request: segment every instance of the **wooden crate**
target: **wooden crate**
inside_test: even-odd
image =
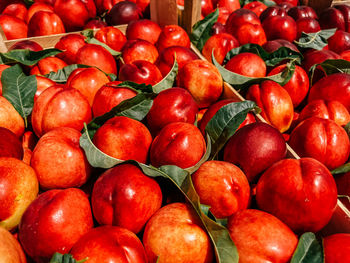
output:
[[[197,7],[200,6],[200,0],[185,0],[186,5],[184,10],[179,10],[176,4],[176,0],[164,0],[160,1],[156,0],[151,0],[151,18],[162,25],[173,24],[177,24],[182,25],[186,24],[185,28],[190,29],[195,22],[199,20],[200,14]],[[350,233],[350,212],[342,202],[338,200],[336,209],[330,222],[320,233],[323,237],[335,233]],[[81,33],[79,32],[71,32],[69,33],[61,34],[29,38],[29,39],[37,42],[44,48],[53,48],[62,36],[73,33]],[[228,83],[224,83],[224,90],[221,98],[233,98],[242,101],[246,100]],[[5,39],[0,26],[0,52],[6,52],[13,45],[17,42],[24,39],[10,40]],[[287,158],[300,158],[288,144],[287,147]],[[198,50],[192,45],[192,49],[201,59],[206,60]],[[260,114],[256,114],[256,119],[262,122],[266,122]],[[117,26],[124,34],[126,30],[126,25]],[[174,16],[174,9],[176,14]]]

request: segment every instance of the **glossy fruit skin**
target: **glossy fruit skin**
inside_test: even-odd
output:
[[[325,119],[330,119],[337,123],[340,126],[344,126],[350,122],[350,115],[348,111],[343,104],[338,101],[334,100],[324,100],[318,99],[320,100],[314,100],[310,102],[304,107],[300,113],[298,120],[300,122],[308,118],[313,117],[319,117]]]
[[[119,73],[119,80],[124,81],[130,81],[141,84],[142,83],[147,84],[154,85],[160,82],[163,78],[161,73],[157,67],[157,66],[152,63],[149,62],[144,60],[136,60],[129,64],[125,64],[121,66]]]
[[[260,174],[276,162],[284,158],[285,158],[287,152],[285,140],[279,131],[275,128],[265,123],[258,122],[256,123],[249,124],[239,129],[230,139],[224,149],[224,155],[223,160],[240,166],[247,177],[249,182],[254,182],[259,178]]]
[[[290,227],[295,233],[313,232],[317,232],[325,226],[331,218],[337,203],[337,191],[335,182],[329,170],[320,162],[312,158],[303,158],[299,159],[284,159],[271,166],[260,178],[257,185],[256,199],[259,208],[274,215]]]
[[[82,64],[91,66],[95,66],[97,67],[106,73],[111,73],[116,74],[117,72],[117,66],[113,56],[112,57],[111,53],[101,46],[94,44],[86,44],[79,49],[76,55],[76,63],[78,64]]]
[[[0,227],[0,258],[1,262],[10,263],[27,263],[26,257],[20,244],[12,234],[4,228]]]
[[[339,54],[342,53],[342,52],[350,49],[350,33],[341,30],[337,30],[333,36],[328,39],[328,45],[329,49]]]
[[[206,61],[200,60],[192,60],[185,65],[178,74],[177,79],[178,86],[185,88],[189,91],[197,103],[199,108],[207,107],[214,102],[219,98],[223,90],[223,81],[221,76],[219,72],[216,67],[212,64]]]
[[[38,181],[35,172],[32,167],[18,159],[10,157],[0,157],[0,183],[2,186],[0,197],[0,228],[4,228],[10,231],[15,229],[20,222],[24,212],[31,203],[37,196],[39,189]]]
[[[96,10],[97,8],[97,14],[100,15],[107,11],[111,10],[113,6],[119,2],[124,1],[122,0],[95,0]]]
[[[131,98],[137,95],[137,92],[129,88],[116,86],[122,82],[120,81],[114,81],[108,83],[104,85],[96,92],[92,106],[93,116],[95,117],[100,116],[110,111],[114,107],[123,101]]]
[[[105,153],[115,158],[123,160],[135,160],[139,162],[146,163],[148,155],[149,148],[152,142],[152,138],[150,133],[143,123],[127,117],[119,116],[110,119],[98,129],[93,139],[95,146]]]
[[[282,133],[288,130],[292,122],[294,110],[292,100],[287,91],[275,82],[267,80],[269,81],[264,81],[260,84],[255,84],[250,87],[247,93],[246,99],[255,101],[262,110],[261,114],[265,120],[278,129]]]
[[[2,127],[0,127],[0,157],[12,157],[21,160],[23,156],[23,150],[21,141],[19,139],[13,132],[6,128]]]
[[[336,28],[340,30],[346,30],[345,25],[345,21],[344,17],[342,13],[339,9],[333,7],[329,7],[329,8],[323,10],[320,15],[319,18],[319,22],[322,29],[325,29]]]
[[[214,56],[217,62],[221,64],[222,65],[225,57],[228,52],[230,50],[239,46],[239,43],[237,39],[231,35],[226,33],[219,33],[221,34],[216,34],[212,36],[208,39],[203,47],[202,52],[203,56],[209,61],[211,62],[212,60],[212,53],[214,49]]]
[[[230,163],[222,161],[207,161],[201,165],[199,169],[192,175],[192,180],[195,188],[200,198],[202,204],[208,205],[212,214],[217,218],[226,218],[241,210],[247,209],[250,199],[250,188],[249,183],[244,173],[236,166]]]
[[[308,18],[318,19],[318,17],[315,11],[312,7],[308,6],[296,6],[289,9],[288,14],[290,16],[296,21],[301,18],[310,17]]]
[[[70,253],[77,260],[83,260],[88,258],[88,263],[101,263],[114,262],[137,263],[147,263],[147,258],[142,243],[135,234],[124,228],[113,226],[100,226],[90,230],[75,243]]]
[[[233,57],[229,60],[225,66],[225,68],[235,73],[249,77],[265,77],[266,75],[266,66],[265,62],[261,59],[261,57],[253,53],[245,52],[243,52]]]
[[[96,68],[90,67],[92,68],[79,68],[73,71],[70,75],[67,81],[67,85],[69,88],[73,88],[79,91],[89,102],[90,106],[92,106],[95,95],[100,88],[104,85],[109,82],[108,78],[103,72]]]
[[[92,19],[90,20],[85,24],[84,29],[98,29],[108,26],[107,23],[100,19]]]
[[[302,32],[309,33],[313,33],[317,32],[321,30],[320,26],[317,20],[313,18],[309,17],[306,17],[296,20],[297,30],[297,39],[301,38]]]
[[[176,60],[178,64],[178,70],[180,71],[187,62],[197,59],[199,59],[198,55],[196,54],[190,49],[186,47],[178,46],[172,46],[167,48],[166,48],[160,53],[158,58],[156,62],[155,63],[161,72],[163,77],[165,77],[170,71],[174,63],[175,54],[176,56]]]
[[[13,16],[18,18],[24,21],[25,21],[27,14],[27,8],[25,4],[20,2],[19,3],[15,3],[7,5],[5,9],[1,12],[0,13],[7,15]]]
[[[93,0],[55,0],[54,6],[54,10],[57,15],[61,18],[67,31],[67,32],[74,31],[78,31],[82,29],[88,20],[96,16],[96,8],[95,4]]]
[[[297,35],[297,25],[295,21],[289,16],[270,16],[263,21],[262,24],[268,40],[280,39],[284,39],[289,41],[292,42],[296,39]]]
[[[129,22],[126,31],[126,36],[128,40],[135,39],[142,39],[154,44],[156,43],[162,30],[159,25],[155,22],[147,19],[138,19],[140,20],[136,20]]]
[[[240,262],[245,263],[256,262],[254,263],[275,262],[287,263],[291,259],[298,242],[297,236],[292,232],[290,228],[281,221],[272,215],[262,211],[253,209],[247,209],[238,212],[228,220],[228,228],[230,235],[238,250]]]
[[[92,117],[91,114],[91,109],[88,101],[78,90],[59,85],[55,85],[48,88],[38,97],[34,104],[31,117],[33,129],[36,135],[40,137],[47,132],[58,127],[70,127],[80,131],[83,129],[84,122],[89,123]]]
[[[31,165],[36,172],[41,188],[46,189],[54,189],[76,187],[80,187],[87,181],[90,176],[92,169],[86,158],[84,151],[79,145],[79,141],[81,134],[80,132],[72,128],[64,127],[59,127],[48,132],[40,138],[32,154],[31,161]]]
[[[37,262],[47,262],[55,252],[68,253],[74,244],[86,233],[93,227],[93,222],[92,215],[88,198],[82,190],[75,188],[69,188],[64,190],[50,190],[43,193],[35,200],[33,201],[23,215],[19,228],[19,239],[26,253]]]
[[[238,29],[238,31],[235,36],[241,45],[244,45],[250,43],[261,45],[265,44],[267,40],[266,35],[266,34],[263,27],[259,24],[247,23],[243,23],[245,24],[240,25]]]
[[[346,107],[349,112],[350,110],[350,75],[343,73],[336,73],[325,77],[321,79],[312,86],[308,98],[309,102],[316,99],[336,100],[342,103]]]
[[[197,127],[192,124],[180,122],[175,122],[167,125],[160,131],[153,141],[150,150],[150,161],[153,166],[158,167],[165,165],[176,165],[182,168],[187,168],[193,166],[199,162],[206,150],[206,144],[204,138]]]
[[[292,131],[289,142],[290,146],[302,157],[312,157],[323,163],[328,169],[332,170],[340,166],[345,163],[349,156],[350,150],[350,144],[348,136],[344,129],[333,121],[328,119],[324,119],[316,117],[311,117],[302,122]],[[318,134],[314,134],[316,130]]]
[[[30,20],[35,13],[39,11],[47,11],[54,12],[54,9],[52,5],[46,3],[40,2],[35,2],[35,3],[31,5],[28,9],[27,15],[25,21],[28,24]]]
[[[129,1],[121,1],[113,6],[106,16],[106,20],[109,26],[110,25],[116,25],[127,24],[132,21],[137,20],[143,17],[141,9],[136,5],[136,3]]]
[[[68,35],[61,37],[59,41],[56,43],[55,48],[65,51],[56,55],[59,58],[63,60],[68,64],[75,64],[76,62],[76,57],[78,50],[86,44],[85,41],[85,37],[80,34],[68,34]]]
[[[56,13],[49,11],[37,11],[32,17],[29,21],[28,24],[28,37],[40,36],[56,34],[64,33],[66,32],[65,28],[61,19]]]
[[[145,60],[151,63],[155,63],[159,55],[157,48],[152,44],[148,41],[139,39],[134,39],[136,40],[128,40],[123,47],[122,51],[122,55],[124,62],[124,63],[129,64],[137,60]]]
[[[162,192],[157,182],[153,179],[147,176],[137,167],[131,164],[122,164],[108,170],[101,175],[94,185],[92,196],[92,206],[94,215],[99,224],[104,225],[112,225],[125,228],[136,234],[140,232],[151,216],[161,207],[162,201]],[[109,199],[112,194],[114,199]]]
[[[37,90],[34,97],[34,101],[39,97],[42,92],[51,86],[55,85],[56,83],[50,79],[45,77],[39,76],[41,75],[36,75],[37,85]]]
[[[45,75],[50,73],[51,72],[57,72],[58,70],[63,68],[67,66],[67,64],[62,60],[57,57],[48,57],[41,59],[36,65],[31,68],[30,73],[32,75]]]
[[[9,48],[9,52],[10,50],[19,49],[28,49],[32,51],[39,51],[43,50],[42,46],[37,43],[37,42],[30,40],[22,40],[17,42],[12,46]]]
[[[23,135],[25,127],[24,126],[24,121],[20,114],[19,114],[13,106],[7,99],[2,96],[0,96],[0,127],[3,127],[8,129],[13,132],[16,136],[20,137]]]
[[[248,9],[252,11],[258,16],[260,16],[263,11],[268,8],[266,5],[261,2],[257,1],[252,1],[254,2],[247,3],[247,4],[243,6],[243,8]]]
[[[0,26],[1,26],[3,30],[7,40],[18,39],[23,38],[27,38],[27,34],[28,28],[27,24],[22,20],[16,17],[11,16],[2,14],[0,16]]]
[[[226,22],[225,26],[226,32],[233,35],[234,36],[236,36],[240,25],[246,23],[251,23],[256,25],[260,25],[261,24],[259,18],[253,11],[246,9],[240,8],[242,9],[238,9],[231,13],[229,17]]]
[[[300,66],[296,65],[294,73],[291,79],[283,86],[282,87],[287,91],[291,98],[293,103],[293,106],[296,107],[302,102],[307,95],[309,90],[309,79],[307,73]],[[269,76],[271,76],[279,73],[283,71],[287,66],[286,64],[283,64],[272,69],[268,75]]]
[[[175,122],[184,122],[194,124],[198,111],[198,107],[195,101],[191,95],[186,89],[175,87],[168,89],[160,92],[154,100],[151,108],[147,116],[147,124],[152,134],[156,135],[163,127],[170,123]]]
[[[117,28],[111,26],[107,26],[100,29],[96,32],[95,37],[95,38],[103,43],[107,44],[108,46],[117,51],[121,51],[122,47],[123,47],[127,40],[125,35]]]
[[[304,61],[302,65],[302,66],[307,73],[313,65],[316,64],[322,63],[324,61],[328,59],[340,59],[341,57],[337,54],[334,52],[330,50],[313,50],[309,52],[306,52],[304,55]]]
[[[184,29],[177,25],[168,25],[164,27],[163,27],[156,44],[157,50],[158,48],[159,53],[163,51],[166,48],[172,46],[181,46],[185,47],[190,48],[190,40],[188,35]]]
[[[348,252],[350,249],[350,234],[346,233],[337,233],[339,234],[335,234],[325,237],[323,240],[324,251],[325,259],[325,263],[329,263],[346,262],[350,260],[350,256]]]
[[[350,32],[350,20],[349,22],[350,14],[350,7],[348,5],[344,4],[337,4],[339,5],[335,5],[334,7],[339,10],[342,14],[344,18],[345,26],[345,30],[346,32]]]
[[[143,237],[143,242],[148,259],[148,262],[153,263],[157,262],[157,258],[159,255],[159,263],[208,263],[213,261],[213,252],[209,238],[203,229],[200,227],[201,223],[195,213],[189,205],[182,203],[173,203],[163,207],[153,215],[146,225]],[[163,241],[167,239],[167,243]],[[168,244],[174,244],[171,246]]]
[[[275,40],[271,40],[266,42],[263,46],[263,47],[266,51],[270,53],[274,51],[278,50],[278,48],[282,47],[286,47],[297,52],[299,52],[297,48],[294,44],[287,40],[281,39],[277,39]]]
[[[270,7],[269,7],[263,11],[259,17],[261,22],[262,22],[267,18],[271,16],[281,16],[283,17],[287,15],[287,11],[282,7],[278,5]]]

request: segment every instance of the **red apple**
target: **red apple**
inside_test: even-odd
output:
[[[55,82],[48,78],[42,76],[36,75],[37,85],[37,89],[34,97],[34,101],[38,98],[43,91],[52,86],[56,84]]]
[[[61,69],[68,65],[62,60],[56,57],[47,57],[42,59],[36,64],[36,65],[31,68],[30,73],[32,75],[45,75],[50,73],[51,72],[56,72],[60,69]]]
[[[135,39],[142,39],[147,41],[154,45],[157,41],[162,30],[159,25],[155,22],[147,19],[141,19],[139,20],[134,20],[129,23],[126,30],[126,36],[128,40]]]
[[[64,61],[68,64],[75,64],[76,62],[76,55],[79,49],[86,44],[85,41],[85,37],[80,34],[69,34],[60,38],[60,40],[56,43],[55,48],[65,51],[56,55],[56,56]]]
[[[13,230],[19,223],[25,210],[37,196],[39,189],[38,180],[35,171],[31,167],[20,160],[10,157],[0,157],[0,185],[2,186],[0,196],[0,228],[3,227],[8,230]]]
[[[241,8],[232,12],[226,22],[225,26],[226,32],[233,35],[234,36],[236,36],[238,31],[239,31],[239,26],[245,23],[250,23],[256,25],[261,25],[259,18],[253,11],[247,9]]]
[[[181,46],[185,47],[190,48],[190,41],[189,37],[184,29],[177,25],[168,25],[164,27],[163,27],[156,44],[156,46],[160,54],[165,48],[172,46]]]
[[[0,127],[0,157],[12,157],[21,160],[23,156],[23,150],[21,141],[19,139],[13,132],[6,128],[2,127]]]
[[[349,50],[350,48],[350,33],[341,30],[337,30],[335,34],[331,37],[328,40],[328,46],[330,50],[335,52],[339,54],[346,50]]]
[[[158,167],[165,165],[176,165],[182,168],[187,168],[193,166],[199,162],[206,150],[206,144],[204,138],[198,128],[192,124],[181,122],[174,122],[165,126],[157,135],[152,143],[150,150],[150,161],[153,166]]]
[[[236,55],[229,60],[225,66],[226,69],[238,74],[243,75],[249,77],[265,77],[266,75],[266,65],[263,59],[259,56],[253,53],[245,52],[244,52],[237,55]]]
[[[328,8],[323,10],[319,16],[319,22],[322,29],[325,29],[336,28],[340,30],[346,30],[345,25],[345,20],[343,15],[341,11],[338,9],[334,7],[330,7]]]
[[[162,201],[162,192],[157,182],[153,179],[147,176],[136,166],[129,164],[122,164],[108,170],[101,175],[94,185],[91,199],[94,217],[102,225],[112,225],[125,228],[136,234],[140,232],[151,216],[161,207]],[[112,200],[108,197],[113,195]]]
[[[0,17],[0,25],[6,37],[6,40],[19,39],[23,38],[27,38],[27,34],[28,28],[27,24],[22,20],[16,17],[3,14],[1,14]]]
[[[302,158],[300,159],[284,159],[271,166],[260,178],[257,185],[256,194],[256,198],[259,208],[274,215],[287,225],[294,231],[298,233],[311,232],[316,232],[322,229],[328,222],[331,218],[337,203],[337,191],[335,182],[329,170],[317,160],[310,158]]]
[[[147,258],[142,243],[135,234],[128,230],[120,227],[110,226],[100,226],[89,231],[76,242],[70,252],[72,254],[73,258],[80,261],[84,259],[86,263],[123,262],[128,263],[147,263]]]
[[[217,218],[225,218],[234,214],[238,211],[243,210],[247,208],[250,200],[250,187],[246,176],[238,167],[228,162],[220,161],[207,161],[201,165],[199,169],[192,175],[193,184],[200,198],[202,204],[208,205],[212,214]]]
[[[285,140],[279,131],[275,128],[265,123],[258,122],[256,123],[249,124],[241,128],[233,135],[225,146],[223,160],[238,165],[244,172],[250,182],[255,182],[263,171],[264,171],[276,162],[284,158],[285,158],[287,152]]]
[[[238,31],[235,36],[241,45],[243,45],[251,43],[261,45],[265,44],[267,40],[265,32],[262,26],[257,24],[248,23],[244,23],[239,26]]]
[[[231,13],[235,11],[236,10],[240,9],[240,4],[239,0],[218,0],[217,3],[218,7],[226,7],[229,11]]]
[[[292,42],[296,39],[297,35],[297,25],[295,21],[289,16],[270,16],[263,21],[262,25],[265,31],[267,39],[269,40],[280,39],[284,39],[289,41]]]
[[[348,135],[344,129],[333,121],[328,119],[324,119],[317,117],[312,117],[303,121],[292,131],[289,142],[290,146],[294,149],[299,156],[304,157],[311,157],[316,159],[325,165],[328,169],[332,170],[340,166],[346,162],[349,156],[350,150],[350,144]]]
[[[98,29],[108,26],[106,22],[105,22],[99,18],[95,19],[92,19],[87,22],[84,27],[84,29]]]
[[[136,60],[145,60],[151,63],[155,63],[157,59],[159,54],[157,49],[154,45],[149,42],[145,40],[137,39],[133,40],[128,40],[125,44],[122,50],[122,56],[124,63],[129,64]]]
[[[35,13],[39,11],[47,11],[54,12],[54,10],[53,6],[47,3],[39,2],[35,2],[28,8],[27,17],[26,15],[26,20],[25,20],[27,24],[28,24],[30,20]]]
[[[317,20],[313,18],[309,17],[306,17],[296,20],[297,28],[297,39],[301,38],[302,32],[307,33],[315,33],[321,30],[320,26]]]
[[[126,37],[122,31],[117,28],[111,26],[107,26],[107,27],[100,28],[95,34],[95,38],[101,42],[106,44],[113,49],[117,51],[121,51],[122,47],[123,47],[127,40]]]
[[[89,200],[82,190],[74,188],[69,188],[64,190],[50,190],[43,193],[35,200],[31,203],[23,215],[22,219],[19,226],[19,239],[26,253],[37,262],[48,262],[56,251],[63,254],[68,253],[75,243],[86,233],[93,227],[93,222]]]
[[[113,81],[115,82],[110,82],[104,85],[96,92],[92,106],[93,116],[95,117],[100,116],[110,111],[114,107],[123,101],[131,98],[137,95],[137,92],[129,88],[117,86],[122,81]]]
[[[202,225],[192,208],[188,205],[183,203],[173,203],[163,207],[154,214],[148,222],[145,229],[143,237],[143,242],[148,259],[148,262],[155,263],[158,258],[158,262],[177,263],[208,263],[213,261],[213,253],[209,237],[208,236],[201,226]]]
[[[156,65],[145,60],[136,60],[129,64],[125,64],[121,66],[119,73],[119,80],[124,81],[131,81],[137,83],[142,83],[147,84],[154,85],[161,81],[163,77],[160,71],[157,67]]]
[[[28,36],[31,37],[49,35],[64,33],[66,32],[65,28],[61,19],[56,13],[49,11],[37,11],[31,18],[28,23]]]
[[[145,125],[138,121],[124,116],[118,116],[108,120],[106,123],[99,128],[93,138],[93,143],[103,152],[115,158],[123,160],[135,160],[139,162],[146,163],[147,158],[150,145],[151,145],[152,139],[151,135]]]
[[[36,135],[40,137],[47,132],[58,127],[70,127],[80,131],[82,130],[84,123],[88,123],[91,119],[91,109],[88,101],[79,91],[73,88],[67,88],[64,86],[58,85],[54,85],[45,90],[36,100],[34,103],[33,109],[31,117],[33,129]]]
[[[147,123],[150,130],[152,134],[156,135],[163,127],[170,123],[175,122],[184,122],[194,124],[198,111],[198,107],[195,101],[191,95],[188,91],[182,88],[174,87],[160,92],[154,100],[151,108],[147,116]]]
[[[127,24],[133,20],[137,20],[143,17],[141,9],[134,2],[130,1],[122,1],[120,2],[115,4],[107,14],[106,16],[106,20],[109,25],[116,25]]]
[[[305,18],[307,17],[311,18],[316,19],[318,18],[316,13],[314,9],[312,7],[304,5],[300,5],[302,6],[295,6],[289,9],[288,14],[290,16],[296,21],[301,18]]]
[[[0,261],[6,263],[27,263],[27,261],[25,255],[21,246],[14,236],[8,231],[0,226]]]
[[[243,8],[248,9],[252,11],[258,16],[260,16],[263,11],[268,8],[266,5],[259,1],[253,1],[249,3],[248,3],[243,6]]]
[[[223,81],[221,76],[217,68],[212,64],[206,61],[200,60],[192,60],[186,64],[179,72],[177,78],[177,82],[179,87],[183,87],[189,91],[197,103],[199,108],[207,107],[214,102],[219,98],[223,90]]]
[[[255,262],[281,262],[285,263],[289,262],[297,246],[298,242],[297,236],[282,222],[274,216],[259,210],[251,209],[241,211],[237,212],[234,216],[230,217],[227,225],[231,237],[237,248],[240,262],[244,263]]]
[[[263,47],[267,52],[271,53],[277,50],[281,47],[285,47],[289,48],[294,51],[299,52],[299,51],[295,45],[289,41],[282,39],[277,39],[275,40],[271,40],[266,42],[263,46]]]
[[[266,19],[271,16],[281,16],[283,17],[287,15],[287,11],[282,6],[276,5],[277,6],[273,6],[269,7],[262,12],[259,18],[260,18],[261,22],[262,22]]]
[[[43,50],[42,46],[36,42],[31,40],[22,40],[17,42],[9,48],[9,52],[10,50],[21,49],[27,49],[33,51],[39,51]]]
[[[2,96],[0,96],[0,127],[3,127],[8,129],[13,132],[16,136],[21,137],[24,132],[25,127],[24,126],[24,121],[20,114],[19,114],[13,106],[7,99]]]
[[[5,9],[3,10],[1,14],[13,16],[25,21],[28,12],[27,9],[26,5],[24,3],[18,2],[20,3],[14,3],[7,5]]]
[[[339,234],[335,234],[325,237],[323,240],[325,263],[330,263],[345,262],[350,261],[350,254],[347,252],[350,251],[350,234],[346,233],[337,233]]]

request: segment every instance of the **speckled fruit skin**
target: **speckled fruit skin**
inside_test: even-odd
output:
[[[14,236],[8,231],[0,226],[0,261],[6,263],[27,263],[27,261],[25,255],[21,246]]]
[[[192,60],[185,65],[179,72],[177,78],[178,87],[182,87],[188,90],[194,98],[199,108],[207,107],[217,100],[220,96],[223,90],[223,81],[221,76],[217,68],[212,64],[206,61],[200,60]]]
[[[70,127],[80,131],[83,129],[84,122],[89,123],[92,117],[91,108],[87,100],[78,90],[71,88],[67,88],[63,85],[55,85],[46,89],[35,101],[31,117],[33,129],[36,135],[40,137],[47,132],[58,127]]]
[[[161,207],[162,201],[162,195],[161,190],[157,182],[153,179],[147,176],[137,167],[131,164],[122,164],[108,170],[101,175],[94,185],[92,196],[92,206],[94,215],[99,224],[104,225],[112,225],[125,228],[136,234],[140,232],[151,216]],[[113,194],[113,199],[108,198]]]
[[[198,111],[198,107],[196,103],[191,95],[186,89],[175,87],[160,92],[154,100],[151,108],[147,116],[147,126],[150,130],[152,134],[157,134],[163,127],[172,122],[180,122],[178,121],[194,124]]]
[[[91,230],[81,237],[75,244],[70,252],[75,260],[83,260],[88,258],[87,263],[117,262],[134,263],[147,263],[147,258],[142,243],[135,234],[124,228],[113,226],[99,226]]]
[[[0,185],[2,186],[0,196],[0,226],[8,230],[13,230],[19,223],[24,212],[30,204],[37,196],[39,189],[38,181],[34,170],[30,166],[19,160],[11,157],[0,157]]]
[[[209,205],[211,213],[217,218],[225,218],[232,215],[238,211],[246,209],[248,207],[250,199],[250,188],[249,183],[244,173],[236,166],[228,162],[220,161],[207,161],[201,165],[199,169],[192,175],[193,184],[200,198],[202,204]]]
[[[317,117],[311,117],[300,123],[292,132],[288,144],[302,157],[312,157],[323,163],[328,169],[333,170],[346,162],[349,156],[350,150],[350,144],[348,135],[344,129],[333,121],[328,119],[324,119]]]
[[[189,205],[182,203],[173,203],[163,207],[153,215],[146,225],[143,237],[143,242],[149,263],[154,263],[157,261],[157,257],[159,256],[158,263],[210,263],[213,259],[213,253],[211,243],[209,238],[205,231],[200,227],[201,223],[195,213]]]
[[[224,161],[230,162],[239,166],[245,174],[250,182],[254,182],[259,178],[260,174],[276,162],[284,158],[287,152],[285,140],[280,132],[275,128],[268,124],[260,122],[248,124],[237,131],[230,139],[224,149]]]
[[[230,235],[238,250],[240,263],[257,263],[274,262],[287,263],[291,259],[298,242],[297,236],[292,232],[290,228],[281,221],[272,215],[259,210],[249,209],[237,212],[234,216],[229,218],[227,227],[229,231]]]
[[[83,149],[79,147],[80,132],[72,128],[66,127],[59,127],[48,132],[40,138],[34,149],[31,160],[31,165],[36,172],[41,188],[46,189],[53,189],[75,187],[79,187],[85,183],[90,176],[92,169],[87,160]]]
[[[150,161],[153,166],[158,167],[165,165],[176,165],[182,168],[187,168],[195,165],[200,161],[206,150],[206,144],[204,138],[198,128],[192,124],[181,122],[176,122],[166,125],[155,138],[152,143],[150,151]]]
[[[245,98],[249,100],[255,101],[262,110],[261,114],[266,121],[276,128],[282,133],[288,130],[292,122],[293,118],[294,109],[292,100],[290,96],[286,90],[276,82],[267,80],[262,82],[261,84],[255,84],[250,87]]]
[[[325,258],[325,263],[330,263],[349,262],[350,260],[350,234],[346,233],[338,233],[340,234],[335,234],[328,236],[323,239],[324,252]]]
[[[149,148],[152,142],[152,137],[149,131],[145,125],[138,121],[124,116],[118,116],[108,120],[106,123],[99,128],[93,138],[93,142],[97,148],[98,148],[103,152],[115,158],[123,160],[135,160],[139,162],[146,163],[148,156]]]
[[[26,253],[37,262],[41,263],[48,262],[54,253],[57,252],[64,254],[69,252],[72,247],[79,239],[93,227],[93,220],[89,200],[82,190],[75,188],[69,188],[64,190],[50,190],[43,193],[36,199],[32,202],[23,215],[19,228],[19,239]]]
[[[257,185],[256,194],[257,203],[259,208],[274,215],[286,224],[296,233],[312,232],[316,232],[322,229],[330,220],[337,204],[337,190],[335,182],[329,170],[321,163],[315,159],[309,158],[303,158],[299,159],[284,159],[271,166],[260,178]]]

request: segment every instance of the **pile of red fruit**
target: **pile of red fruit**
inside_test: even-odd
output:
[[[116,25],[120,15],[110,15],[121,5],[136,6],[138,15],[121,21],[128,24],[126,30],[108,25],[61,37],[54,48],[44,49],[32,39],[17,42],[9,52],[0,54],[0,259],[3,263],[25,262],[131,262],[187,263],[236,262],[350,262],[350,226],[342,232],[327,226],[336,211],[338,194],[350,195],[350,170],[348,166],[350,151],[350,86],[349,63],[350,42],[349,31],[350,7],[343,5],[330,8],[318,14],[310,7],[297,5],[297,1],[286,1],[270,6],[271,1],[246,1],[242,9],[237,0],[201,1],[203,20],[196,24],[190,36],[178,25],[161,26],[141,16],[148,12],[149,1],[117,1],[49,0],[36,2],[28,8],[21,2],[0,4],[0,25],[11,20],[7,17],[14,14],[28,20],[28,36],[60,32],[43,30],[49,24],[40,19],[61,18],[63,30],[82,30],[94,15],[109,10],[105,19]],[[49,11],[30,11],[36,6],[48,6]],[[287,142],[301,158],[292,158]],[[204,57],[195,49],[191,49],[191,42],[199,49]],[[66,17],[81,19],[76,24]],[[256,115],[260,111],[265,123]],[[87,12],[79,15],[70,10]],[[40,33],[33,33],[32,28],[39,29]],[[239,100],[240,95],[248,100]]]

